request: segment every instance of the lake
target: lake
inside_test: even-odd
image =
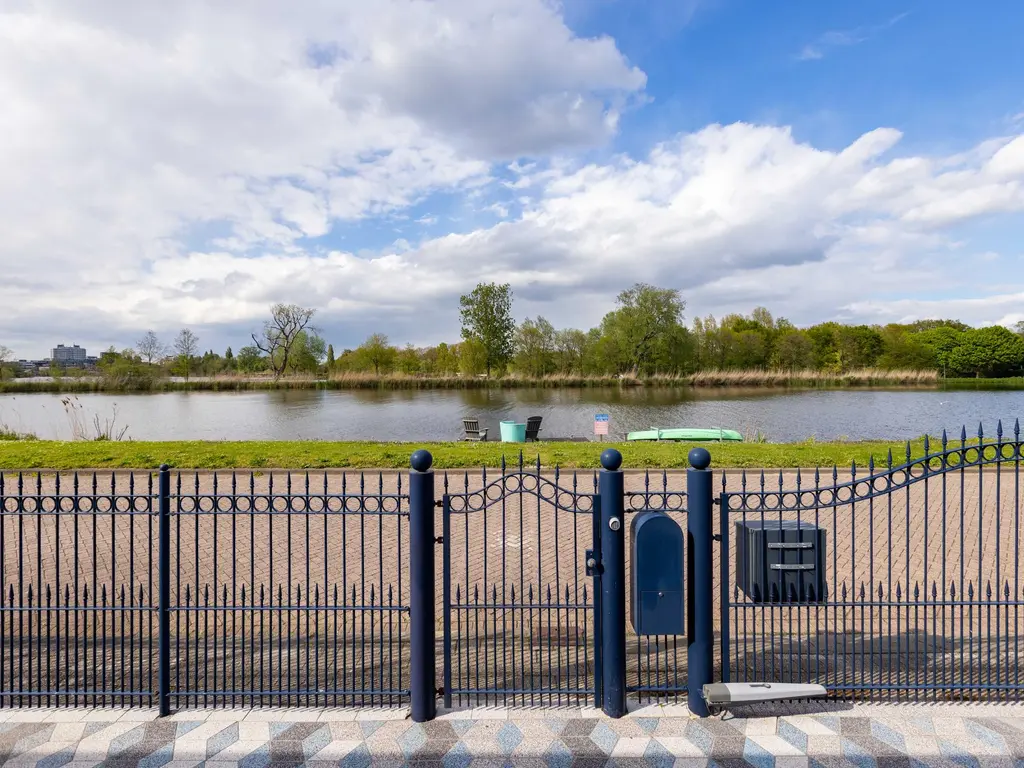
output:
[[[407,441],[448,441],[462,437],[462,417],[477,417],[497,440],[499,420],[523,420],[532,415],[543,416],[541,437],[593,437],[594,414],[609,413],[613,439],[629,431],[658,427],[718,427],[736,429],[749,437],[760,431],[772,442],[798,441],[812,437],[818,440],[909,439],[948,430],[957,436],[963,423],[973,432],[980,421],[993,433],[1000,417],[1010,433],[1014,418],[1024,410],[1024,391],[846,390],[713,390],[637,389],[567,389],[396,391],[281,390],[277,391],[165,393],[128,395],[78,394],[79,417],[92,433],[95,417],[104,423],[115,415],[118,426],[128,426],[127,437],[137,440],[283,440],[306,439]],[[0,395],[0,426],[49,438],[71,438],[71,425],[60,394]]]

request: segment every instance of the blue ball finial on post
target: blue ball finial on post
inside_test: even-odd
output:
[[[689,463],[694,469],[703,470],[709,468],[711,461],[711,455],[707,449],[700,447],[695,447],[690,450],[688,454],[688,459]]]
[[[430,452],[423,449],[415,451],[411,457],[411,465],[412,469],[418,472],[428,472],[432,466],[433,458]]]
[[[623,458],[620,452],[613,448],[608,448],[600,455],[600,462],[603,468],[608,471],[617,471],[621,466]]]

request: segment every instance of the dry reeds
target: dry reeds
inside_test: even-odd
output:
[[[686,377],[686,383],[696,387],[809,387],[886,386],[935,386],[941,379],[936,371],[926,370],[892,370],[865,368],[836,373],[816,370],[719,370],[701,371]]]

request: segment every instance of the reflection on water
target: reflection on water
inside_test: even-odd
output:
[[[94,414],[107,421],[117,409],[117,423],[129,425],[129,437],[139,440],[199,439],[204,440],[299,439],[415,441],[455,440],[462,436],[462,417],[474,416],[497,437],[499,420],[525,421],[528,416],[543,416],[542,437],[592,437],[594,414],[609,413],[613,439],[629,431],[659,427],[717,427],[735,429],[750,435],[760,431],[773,441],[851,439],[909,439],[950,429],[957,434],[964,423],[972,432],[981,421],[992,431],[1001,417],[1009,429],[1024,403],[1024,392],[901,390],[815,390],[611,388],[607,389],[564,389],[397,391],[360,390],[346,391],[288,390],[233,393],[204,392],[133,395],[86,394],[78,396],[90,425]],[[46,438],[70,437],[70,427],[58,394],[0,395],[0,425]]]

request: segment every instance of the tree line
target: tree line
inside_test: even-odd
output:
[[[851,325],[830,321],[802,328],[760,306],[747,315],[701,316],[685,323],[685,302],[678,290],[639,283],[621,292],[598,326],[590,329],[556,328],[542,316],[513,320],[513,292],[508,284],[482,283],[460,299],[461,340],[427,347],[395,346],[385,334],[373,333],[359,345],[337,352],[313,323],[316,310],[289,304],[275,304],[261,330],[237,350],[200,352],[200,339],[191,329],[182,329],[168,345],[150,330],[131,349],[105,351],[98,364],[104,375],[129,388],[165,374],[187,377],[230,374],[275,376],[364,374],[440,377],[514,375],[529,378],[556,376],[681,376],[708,370],[813,370],[835,374],[863,368],[890,370],[935,370],[948,377],[1004,377],[1024,373],[1024,322],[1012,330],[999,326],[974,328],[955,320],[924,320],[906,324]]]

